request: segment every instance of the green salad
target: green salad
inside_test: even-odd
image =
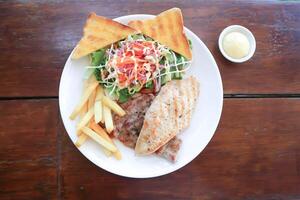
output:
[[[188,68],[191,62],[181,55],[173,51],[169,48],[148,37],[141,34],[132,35],[123,40],[101,49],[90,54],[91,62],[91,66],[86,66],[92,70],[97,79],[103,86],[110,95],[121,103],[125,102],[137,92],[146,93],[157,93],[164,84],[169,81],[175,79],[182,79],[183,74]],[[189,40],[190,47],[191,49],[191,43]]]

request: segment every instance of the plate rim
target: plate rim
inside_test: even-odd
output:
[[[132,175],[130,174],[128,175],[116,172],[105,166],[100,166],[93,160],[89,156],[85,154],[81,148],[77,148],[70,135],[66,127],[66,122],[63,117],[61,108],[62,102],[62,93],[62,78],[67,75],[63,75],[66,73],[65,67],[70,60],[73,52],[76,46],[73,48],[66,61],[60,78],[59,87],[59,109],[61,118],[66,132],[68,136],[71,140],[75,148],[78,149],[81,154],[88,160],[96,166],[112,174],[117,175],[123,177],[139,179],[142,178],[151,178],[158,177],[169,174],[178,170],[192,162],[207,146],[215,134],[217,129],[220,122],[221,117],[223,108],[223,93],[224,95],[222,79],[219,68],[212,54],[208,48],[197,35],[190,30],[184,26],[184,31],[191,35],[203,46],[205,50],[208,54],[214,65],[213,69],[216,73],[219,87],[220,85],[221,96],[220,101],[218,105],[218,112],[216,116],[217,122],[213,128],[213,133],[210,138],[204,146],[204,147],[199,149],[198,153],[193,156],[189,161],[169,170],[162,172],[164,173],[157,172],[159,173],[152,173],[150,176],[149,174],[142,176]],[[112,19],[116,21],[120,20],[124,20],[127,18],[144,17],[148,18],[155,17],[155,15],[145,14],[133,14],[129,15],[125,15]]]

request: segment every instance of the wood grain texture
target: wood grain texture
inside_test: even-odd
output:
[[[112,18],[125,15],[140,13],[157,14],[166,9],[177,6],[182,9],[186,26],[199,36],[212,52],[219,66],[223,80],[225,93],[229,94],[236,93],[257,94],[262,93],[283,94],[300,93],[300,44],[300,3],[289,3],[285,1],[218,1],[175,1],[171,0],[165,1],[75,1],[28,1],[0,1],[0,51],[0,97],[31,96],[57,96],[60,75],[67,57],[81,36],[83,25],[89,12],[94,11],[98,14]],[[233,64],[225,60],[221,55],[217,47],[218,36],[225,26],[238,24],[248,27],[255,35],[257,42],[257,50],[252,60],[243,64]]]
[[[199,199],[203,200],[228,199],[289,200],[300,199],[300,98],[254,99],[225,99],[222,118],[215,136],[204,151],[193,161],[183,168],[166,176],[150,179],[128,179],[111,174],[97,167],[80,154],[67,135],[58,114],[58,99],[29,100],[3,100],[5,99],[22,98],[57,97],[60,77],[65,61],[82,34],[82,28],[89,12],[93,11],[100,15],[113,18],[125,15],[141,13],[156,14],[172,7],[178,7],[182,9],[186,26],[200,37],[210,50],[217,61],[222,76],[225,94],[280,94],[285,97],[291,94],[300,95],[300,3],[292,1],[211,1],[197,0],[177,1],[173,0],[161,1],[132,0],[126,1],[64,1],[60,0],[42,1],[17,0],[0,2],[0,159],[0,199],[154,199]],[[217,40],[220,33],[225,27],[233,24],[239,24],[247,27],[254,33],[257,43],[257,50],[252,60],[242,64],[234,64],[224,60],[217,47]]]
[[[57,128],[58,108],[56,100],[32,100],[24,101],[19,100],[15,101],[0,101],[0,177],[0,199],[55,199],[57,195],[57,153],[56,149],[57,145]]]
[[[99,198],[106,199],[209,199],[285,199],[300,199],[300,193],[300,127],[299,123],[300,113],[300,99],[226,99],[221,122],[217,131],[212,140],[202,153],[192,162],[178,171],[165,176],[151,179],[130,179],[117,176],[104,171],[87,160],[75,147],[61,125],[62,141],[62,164],[61,168],[62,194],[62,199],[95,199]]]

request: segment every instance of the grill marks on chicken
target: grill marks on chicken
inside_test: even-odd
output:
[[[145,117],[144,124],[140,132],[138,140],[136,144],[135,149],[136,154],[141,155],[148,155],[153,153],[164,145],[190,125],[190,123],[193,111],[196,105],[196,101],[198,97],[199,93],[199,84],[195,77],[191,77],[186,78],[188,79],[169,81],[166,85],[162,87],[159,93],[155,98],[150,107],[146,112]]]
[[[134,149],[139,135],[141,130],[143,126],[145,114],[152,103],[155,97],[153,94],[141,94],[137,93],[139,94],[134,95],[130,100],[125,103],[121,104],[121,107],[126,111],[126,115],[122,117],[115,115],[114,118],[115,125],[114,136],[117,138],[126,146]],[[177,154],[180,148],[181,140],[175,137],[155,152],[160,156],[170,161],[175,162]]]

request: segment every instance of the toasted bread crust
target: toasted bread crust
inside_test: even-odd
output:
[[[199,94],[199,84],[195,77],[190,77],[183,80],[176,80],[168,82],[161,90],[154,100],[152,104],[146,113],[145,117],[144,124],[140,133],[135,149],[136,154],[143,155],[151,154],[165,144],[179,133],[184,129],[189,126],[194,108],[195,108],[197,98]]]
[[[179,8],[173,8],[163,12],[152,19],[144,20],[134,20],[129,22],[128,25],[133,28],[140,31],[144,34],[171,48],[174,51],[184,56],[189,60],[193,59],[192,58],[192,53],[186,36],[183,29],[183,19],[181,11]]]
[[[106,18],[101,16],[98,16],[94,13],[90,13],[83,29],[83,36],[77,45],[72,55],[72,59],[77,59],[87,55],[110,44],[111,44],[125,38],[129,35],[139,32],[128,26],[122,24],[111,19]]]

